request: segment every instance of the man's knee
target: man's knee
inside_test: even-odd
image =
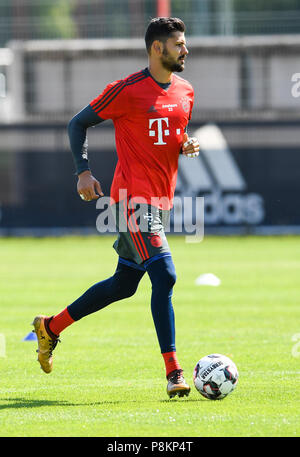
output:
[[[149,265],[147,269],[150,278],[153,286],[157,284],[162,285],[169,289],[173,288],[176,282],[177,277],[176,276],[175,266],[174,265],[171,256],[167,256],[156,260]]]
[[[161,276],[161,281],[163,281],[166,286],[170,289],[173,288],[176,282],[177,277],[176,275],[175,268],[173,269],[166,269]]]
[[[117,272],[111,277],[112,282],[111,283],[112,295],[113,295],[120,299],[128,298],[134,295],[137,289],[140,279],[127,275],[122,272]]]

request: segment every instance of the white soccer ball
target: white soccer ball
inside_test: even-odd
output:
[[[221,354],[210,354],[200,359],[195,366],[193,376],[195,386],[199,393],[205,397],[212,400],[219,400],[224,398],[234,390],[237,384],[239,375],[237,368],[233,361],[229,358]]]

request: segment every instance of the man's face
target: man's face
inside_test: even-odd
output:
[[[169,71],[176,72],[182,72],[184,69],[184,62],[185,58],[188,53],[184,33],[179,31],[173,33],[171,37],[167,39],[167,40],[163,45],[163,52],[161,58],[161,62],[163,67]]]

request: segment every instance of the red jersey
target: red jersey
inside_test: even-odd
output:
[[[191,115],[194,98],[194,92],[191,84],[173,73],[170,85],[166,91],[153,79],[148,71],[142,70],[127,77],[109,84],[99,96],[89,104],[101,119],[113,119],[115,130],[115,137],[118,159],[111,188],[111,197],[115,203],[120,200],[120,190],[125,189],[128,197],[132,198],[135,202],[143,201],[163,209],[168,209],[172,208],[177,176],[179,154],[181,150],[184,132]]]

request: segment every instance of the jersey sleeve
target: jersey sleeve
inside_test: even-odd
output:
[[[95,112],[100,118],[105,119],[110,119],[114,120],[123,116],[126,114],[128,105],[127,98],[126,83],[122,80],[118,80],[106,86],[104,90],[100,95],[90,102],[90,105]]]

